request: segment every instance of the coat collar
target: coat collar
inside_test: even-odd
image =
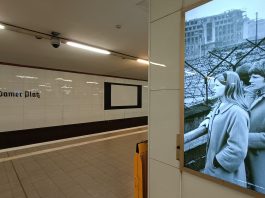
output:
[[[225,112],[229,109],[234,105],[236,104],[230,103],[219,103],[221,104],[217,106],[217,111],[216,109],[215,114],[217,114],[221,113],[221,114]]]
[[[262,100],[263,100],[264,97],[265,99],[265,93],[262,94],[262,95],[255,99],[253,103],[251,104],[250,109],[250,110],[258,103]]]

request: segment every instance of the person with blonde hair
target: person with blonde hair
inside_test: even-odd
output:
[[[246,179],[246,174],[244,160],[247,154],[248,146],[249,120],[249,115],[247,111],[247,106],[244,98],[242,86],[238,74],[234,72],[228,71],[217,76],[214,80],[214,86],[213,90],[215,95],[219,101],[211,112],[208,117],[208,121],[204,121],[199,127],[202,129],[208,130],[205,167],[203,171],[205,174],[245,187],[247,186]],[[189,132],[184,135],[184,143],[198,137],[198,133],[202,133],[203,130],[197,130]]]

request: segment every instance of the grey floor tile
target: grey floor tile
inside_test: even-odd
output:
[[[85,145],[51,152],[22,158],[11,161],[0,163],[0,198],[79,198],[133,198],[134,183],[133,170],[133,158],[135,150],[135,143],[147,139],[147,134],[132,135],[119,138]],[[10,153],[13,155],[24,153],[26,151],[19,151]],[[30,152],[38,150],[37,148],[31,148],[26,150]],[[49,148],[49,146],[42,146],[42,148]],[[66,145],[66,143],[60,143],[60,145]],[[74,142],[81,142],[79,139]]]

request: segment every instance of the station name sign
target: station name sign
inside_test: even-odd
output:
[[[40,94],[39,92],[25,91],[24,92],[18,91],[12,91],[14,92],[6,91],[0,91],[0,98],[4,98],[2,97],[7,98],[40,98]]]

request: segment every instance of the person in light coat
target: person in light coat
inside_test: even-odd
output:
[[[249,148],[246,160],[246,165],[248,172],[248,181],[252,189],[258,192],[265,193],[265,61],[261,61],[256,63],[249,71],[251,87],[255,94],[254,97],[250,97],[248,98],[250,105],[250,123],[249,144]]]
[[[249,122],[249,116],[247,111],[247,106],[244,99],[243,91],[238,74],[234,72],[227,71],[222,74],[217,76],[214,81],[214,88],[215,96],[219,98],[219,102],[208,116],[209,120],[205,122],[199,126],[205,125],[208,130],[208,134],[206,159],[206,163],[203,172],[209,175],[241,186],[246,188],[246,176],[244,160],[247,154],[248,144]],[[192,132],[184,134],[184,142],[190,141],[192,139],[198,137],[198,135],[194,134],[194,131],[198,131],[202,132],[204,130],[195,130]]]

